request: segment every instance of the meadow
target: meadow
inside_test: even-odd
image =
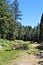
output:
[[[29,41],[25,41],[19,40],[12,41],[0,39],[0,46],[2,46],[2,50],[0,47],[0,65],[11,65],[12,61],[16,60],[18,57],[20,61],[20,57],[23,55],[20,56],[20,54],[23,54],[21,53],[25,54],[25,53],[29,54],[36,55],[42,51],[43,51],[43,50],[38,49],[37,46],[40,46],[40,44],[36,43],[33,42],[33,43]],[[20,44],[24,45],[25,43],[27,45],[28,49],[24,49],[20,48],[21,49],[12,49],[13,45],[17,44],[16,45]],[[26,57],[24,54],[23,58],[25,56]],[[24,47],[24,46],[23,45],[23,47]],[[28,55],[27,54],[27,56],[28,56]]]

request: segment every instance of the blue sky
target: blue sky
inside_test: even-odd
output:
[[[26,26],[27,24],[27,26],[30,25],[33,27],[37,25],[40,21],[41,16],[43,12],[43,0],[18,0],[19,2],[19,7],[22,12],[23,16],[22,17],[22,21],[19,22],[23,23],[21,24]]]

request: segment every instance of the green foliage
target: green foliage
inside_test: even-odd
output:
[[[15,20],[17,21],[17,19],[21,19],[21,15],[22,17],[21,12],[19,8],[19,5],[18,0],[14,0],[12,4],[12,10],[14,11],[12,11],[15,16]]]
[[[9,31],[12,32],[13,35],[15,35],[13,34],[14,33],[14,29],[15,29],[15,20],[13,14],[9,10],[8,4],[6,3],[6,0],[2,0],[0,1],[0,38],[6,38],[7,39],[7,35]],[[9,36],[9,39],[10,39],[10,36]],[[11,35],[11,34],[10,34]]]
[[[24,26],[20,23],[18,19],[21,19],[21,11],[19,9],[19,5],[18,0],[14,0],[11,4],[10,1],[6,2],[6,0],[0,0],[0,38],[9,40],[13,40],[17,39],[18,40],[31,41],[38,42],[43,41],[43,13],[42,15],[40,25],[39,23],[36,27],[32,28],[31,26]],[[10,4],[9,5],[9,3],[10,3]]]
[[[18,44],[19,43],[20,44],[24,44],[24,41],[20,40],[16,40],[14,41]]]
[[[16,59],[18,55],[21,51],[22,50],[17,50],[13,51],[0,51],[0,65],[5,65],[11,63],[11,61]]]
[[[6,40],[0,39],[0,45],[3,46],[8,47],[12,46],[12,42],[8,40],[4,39]]]
[[[7,25],[6,19],[7,21],[7,15],[8,11],[7,10],[8,8],[5,0],[0,0],[0,37],[3,38],[5,36],[3,36],[6,32],[6,27],[7,29],[6,23]]]
[[[30,49],[28,52],[32,54],[38,54],[39,53],[39,49]]]

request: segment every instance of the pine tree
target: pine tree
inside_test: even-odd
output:
[[[13,13],[15,17],[16,22],[18,20],[16,19],[21,19],[22,14],[21,13],[20,8],[19,10],[19,5],[18,0],[14,0],[13,4],[12,5]]]
[[[40,41],[43,41],[43,13],[41,17],[40,28]]]
[[[4,24],[7,24],[6,20],[7,22],[7,18],[8,8],[6,2],[6,0],[0,0],[0,37],[3,38],[4,33],[5,35],[6,29],[6,25]]]
[[[11,14],[11,13],[8,9],[8,3],[7,5],[6,0],[0,0],[0,37],[2,38],[6,38],[9,32],[13,34],[14,30],[15,26],[14,28],[15,25],[15,22],[13,14]],[[15,35],[13,35],[13,36],[14,36]],[[9,38],[10,38],[10,37],[9,36]]]

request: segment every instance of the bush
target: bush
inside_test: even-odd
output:
[[[4,40],[6,39],[2,40],[4,39],[0,39],[0,45],[3,46],[7,47],[12,46],[12,42],[8,40]]]
[[[27,44],[23,44],[22,48],[23,50],[27,50],[28,48]]]

